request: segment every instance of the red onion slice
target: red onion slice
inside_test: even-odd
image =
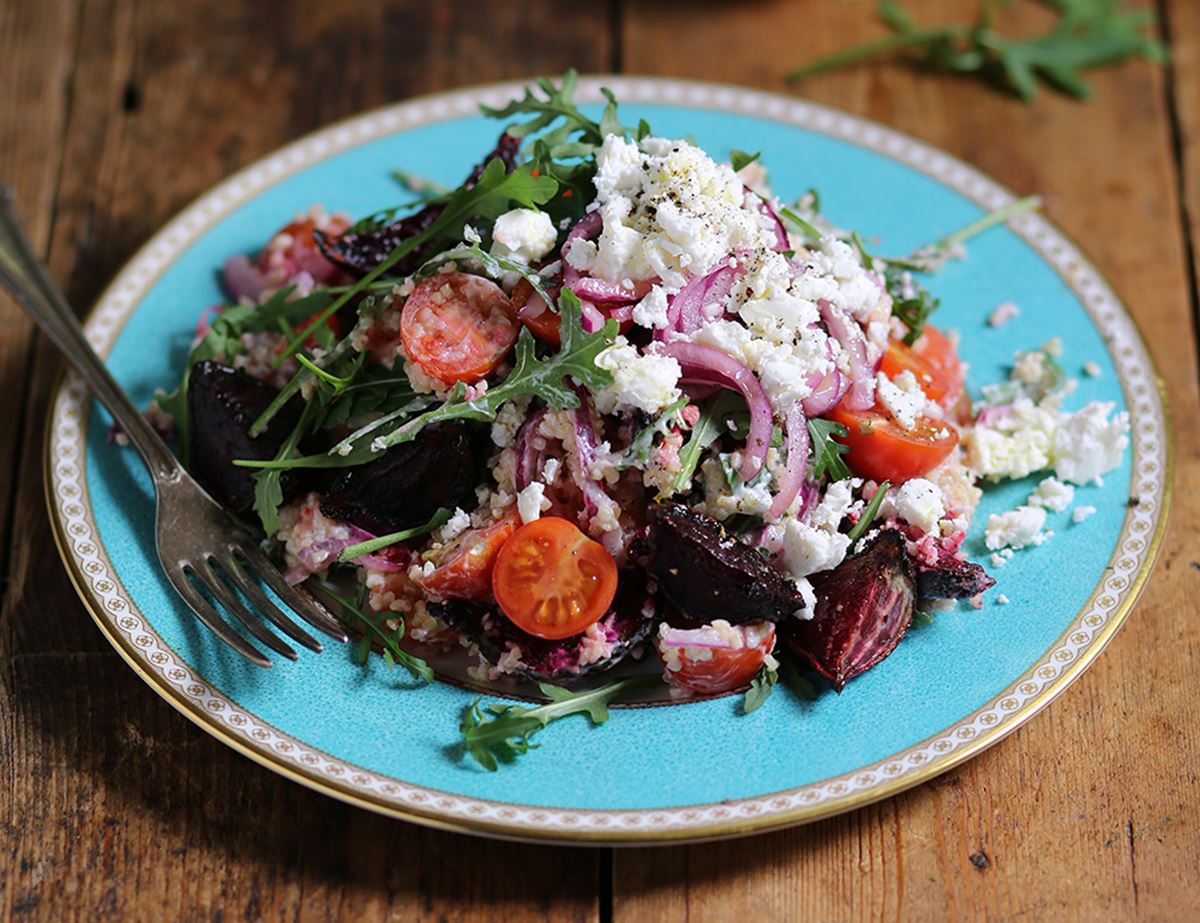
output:
[[[729,266],[727,259],[716,269],[704,276],[693,277],[675,294],[668,299],[668,328],[688,335],[703,326],[709,320],[704,316],[703,307],[719,301],[728,295],[738,275],[745,272],[744,265]]]
[[[768,200],[748,187],[744,187],[745,192],[755,197],[758,209],[773,220],[775,227],[775,239],[774,249],[779,252],[790,250],[790,243],[786,229],[782,221]]]
[[[869,359],[865,335],[857,322],[846,316],[842,310],[826,300],[820,300],[819,305],[821,315],[831,335],[836,339],[847,354],[850,364],[850,386],[845,398],[846,406],[852,410],[868,410],[875,404],[875,384],[874,371]]]
[[[784,515],[796,497],[805,481],[809,449],[809,437],[806,418],[801,401],[796,401],[789,410],[786,419],[786,436],[787,460],[778,491],[774,497],[766,517],[768,522],[776,522]]]
[[[570,263],[568,255],[575,239],[588,239],[600,233],[603,228],[603,218],[598,210],[586,215],[571,228],[561,250],[563,257],[563,283],[581,299],[598,304],[612,304],[621,305],[639,301],[649,292],[656,280],[637,280],[631,288],[623,287],[621,283],[608,281],[584,275]]]
[[[770,403],[758,379],[748,368],[719,349],[689,342],[656,343],[653,348],[663,355],[671,356],[679,362],[682,370],[681,382],[695,382],[717,385],[739,391],[746,400],[750,413],[750,429],[739,473],[745,483],[751,481],[761,470],[771,438],[773,415]]]
[[[223,268],[223,280],[226,291],[235,302],[245,298],[255,303],[270,284],[264,274],[244,254],[227,259]]]
[[[547,411],[543,408],[528,418],[521,427],[514,445],[516,460],[514,475],[515,488],[519,491],[528,486],[535,478],[542,462],[542,453],[534,447],[533,440]]]

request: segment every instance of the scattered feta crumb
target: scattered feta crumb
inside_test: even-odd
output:
[[[1082,368],[1085,375],[1089,377],[1099,377],[1101,374],[1101,368],[1097,362],[1089,360],[1090,361],[1085,362]]]
[[[1075,508],[1072,513],[1072,522],[1078,524],[1083,522],[1097,512],[1097,508],[1089,505],[1084,505]]]
[[[1051,476],[1041,481],[1029,497],[1028,503],[1033,506],[1040,506],[1054,512],[1060,512],[1064,510],[1073,502],[1075,490],[1072,485],[1066,484]]]
[[[1061,357],[1063,350],[1063,343],[1061,337],[1055,336],[1046,342],[1041,348],[1046,354],[1056,358]]]
[[[447,543],[458,537],[470,527],[471,523],[470,517],[462,508],[456,508],[450,519],[442,526],[438,537],[441,542]]]
[[[941,492],[935,484],[923,478],[913,478],[902,484],[895,496],[896,511],[904,520],[926,533],[938,533],[938,523],[946,512]]]
[[[1125,448],[1128,444],[1129,412],[1123,411],[1108,419],[1115,405],[1111,402],[1093,401],[1075,413],[1060,415],[1055,441],[1055,475],[1062,480],[1080,484],[1098,481],[1102,475],[1119,466]]]
[[[637,409],[652,415],[679,399],[680,393],[677,385],[682,370],[674,358],[650,353],[642,354],[623,337],[618,337],[615,343],[597,356],[596,365],[613,373],[613,384],[594,395],[597,408],[603,415],[626,409]]]
[[[999,328],[1020,314],[1020,310],[1014,302],[1006,301],[997,306],[988,316],[988,324],[994,328]]]
[[[1046,538],[1041,532],[1047,516],[1044,508],[1031,506],[1022,506],[1004,513],[990,515],[985,532],[985,542],[988,549],[995,550],[1006,547],[1019,549],[1031,544],[1040,544]]]
[[[554,247],[557,241],[557,234],[549,215],[536,209],[518,208],[509,211],[499,216],[493,225],[491,255],[497,257],[522,263],[527,265],[546,256]]]
[[[1002,594],[998,594],[995,600],[996,604],[1001,605],[1005,605],[1009,604],[1010,600],[1005,594],[1001,593]]]
[[[544,496],[546,486],[536,481],[529,484],[518,493],[517,498],[518,512],[523,523],[528,523],[539,519],[542,511],[551,505],[549,499]]]
[[[911,372],[905,371],[894,380],[890,379],[882,372],[877,373],[876,379],[878,400],[893,418],[904,430],[913,430],[916,426],[917,418],[925,408],[925,399],[920,388]],[[909,387],[909,378],[913,387]]]
[[[993,553],[989,560],[991,565],[996,568],[1004,566],[1009,559],[1000,553]]]

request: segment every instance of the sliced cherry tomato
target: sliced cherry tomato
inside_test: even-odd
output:
[[[417,581],[425,591],[442,598],[465,599],[483,602],[490,601],[493,569],[500,549],[516,530],[520,523],[515,508],[503,518],[487,526],[467,530],[444,549],[440,562],[432,573],[419,577]]]
[[[548,515],[520,527],[501,548],[492,575],[493,593],[504,614],[516,625],[527,633],[544,639],[557,640],[579,634],[607,613],[616,592],[618,580],[616,562],[602,545],[588,537],[572,522]]]
[[[500,287],[488,279],[460,272],[434,275],[417,285],[404,304],[401,317],[401,337],[406,355],[428,375],[444,382],[475,382],[486,376],[506,357],[516,340],[519,328],[512,302]]]
[[[658,637],[659,654],[664,666],[664,677],[670,685],[694,694],[709,695],[727,692],[748,684],[762,667],[766,656],[773,650],[775,642],[775,627],[770,621],[739,626],[707,625],[697,629],[669,629]]]
[[[512,298],[518,317],[534,336],[543,342],[556,347],[562,344],[559,331],[560,315],[546,306],[544,300],[534,292],[532,285],[523,277],[513,289]],[[556,297],[562,282],[557,279],[546,286],[547,291],[552,297]],[[619,323],[619,332],[626,334],[633,324],[632,320],[624,320]],[[606,317],[608,312],[601,306],[596,306]]]
[[[943,333],[930,325],[926,325],[921,335],[911,347],[900,341],[892,341],[882,360],[880,368],[889,378],[893,378],[905,371],[910,371],[930,399],[948,407],[956,401],[962,391],[964,376],[962,364],[952,343]]]
[[[895,484],[924,475],[943,461],[959,442],[958,432],[952,425],[927,417],[919,417],[914,430],[905,430],[888,415],[878,410],[854,411],[839,405],[827,414],[828,418],[845,426],[849,436],[838,440],[850,447],[846,459],[849,466],[858,475],[880,481],[888,480]]]

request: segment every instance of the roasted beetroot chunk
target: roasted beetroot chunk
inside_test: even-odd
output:
[[[298,401],[289,402],[273,419],[264,433],[252,439],[248,433],[250,427],[278,394],[276,389],[238,369],[206,360],[194,364],[188,379],[189,449],[190,471],[212,496],[231,512],[244,513],[252,507],[254,500],[253,470],[233,465],[233,459],[272,459],[298,422],[300,406]],[[285,473],[281,482],[286,496],[297,487],[296,479]]]
[[[352,273],[363,275],[375,268],[400,244],[431,226],[443,212],[442,205],[430,205],[399,221],[376,229],[330,237],[320,231],[314,231],[313,236],[325,257],[331,262]],[[482,174],[484,168],[492,159],[501,158],[509,172],[513,169],[521,140],[506,133],[500,136],[496,148],[475,167],[465,182],[465,188],[472,188]],[[443,248],[441,241],[429,241],[409,254],[389,270],[388,276],[400,276],[410,274],[427,259]]]
[[[734,624],[787,619],[803,606],[803,600],[793,581],[755,550],[730,535],[717,520],[677,504],[658,506],[654,512],[653,549],[648,569],[664,594],[687,619],[701,624],[724,619]]]
[[[466,423],[455,421],[425,428],[414,440],[392,447],[379,458],[364,465],[350,468],[333,483],[321,501],[321,511],[328,517],[351,523],[365,530],[379,534],[389,533],[423,525],[440,508],[473,507],[475,490],[480,478],[480,454],[473,449],[470,431]]]
[[[818,600],[814,617],[810,620],[791,619],[786,625],[785,638],[791,650],[806,660],[840,692],[848,681],[879,663],[891,653],[910,625],[916,596],[915,575],[900,532],[883,531],[865,550],[847,558],[834,570],[813,576],[812,581]]]
[[[430,613],[455,628],[476,643],[487,660],[494,664],[515,645],[520,646],[520,660],[512,671],[513,675],[537,681],[568,683],[588,674],[601,672],[615,666],[646,640],[656,623],[652,601],[647,597],[643,582],[630,572],[623,572],[612,610],[597,623],[605,633],[607,650],[596,652],[597,640],[586,633],[555,641],[543,639],[527,634],[515,626],[496,607],[458,600],[429,604]]]
[[[918,596],[922,598],[943,599],[962,599],[974,597],[995,585],[995,581],[979,564],[943,554],[933,568],[918,562],[916,575]]]

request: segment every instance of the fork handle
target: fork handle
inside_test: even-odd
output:
[[[0,278],[27,312],[50,338],[119,424],[137,449],[156,480],[175,476],[184,470],[169,449],[114,379],[88,342],[74,314],[36,255],[12,206],[12,190],[0,185]]]

